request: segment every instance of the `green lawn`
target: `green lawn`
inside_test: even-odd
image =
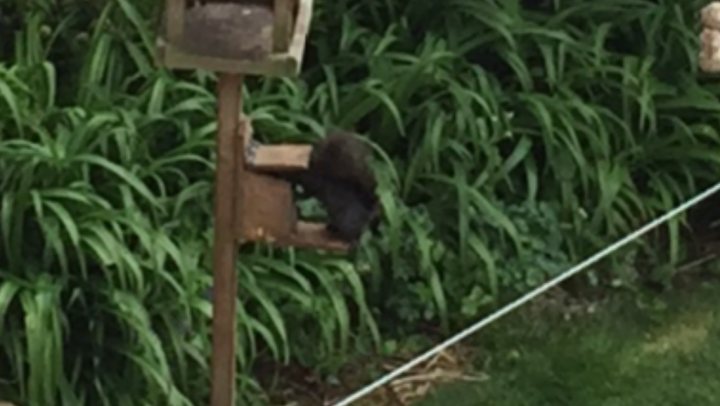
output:
[[[720,283],[670,293],[642,301],[636,296],[625,295],[616,297],[592,314],[570,321],[550,316],[534,321],[527,315],[514,315],[498,322],[482,334],[476,345],[483,350],[477,361],[478,368],[489,375],[489,380],[479,384],[456,384],[444,386],[419,406],[452,406],[474,405],[515,406],[524,405],[623,406],[720,405]]]

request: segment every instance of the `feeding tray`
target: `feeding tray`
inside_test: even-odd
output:
[[[299,72],[312,15],[313,0],[207,0],[200,2],[196,0],[166,0],[162,32],[157,41],[157,62],[162,66],[179,69],[203,69],[227,73],[275,76],[295,75]]]
[[[269,173],[287,172],[307,169],[312,148],[308,145],[280,144],[282,145],[260,146],[253,152],[251,159],[243,165],[239,165],[236,179],[238,191],[237,208],[237,235],[241,242],[260,242],[283,247],[293,247],[345,252],[349,249],[349,244],[332,236],[326,229],[325,224],[298,220],[291,182],[273,176]],[[240,131],[242,141],[237,143],[241,149],[236,153],[245,155],[252,139],[252,129],[249,121],[243,120]]]

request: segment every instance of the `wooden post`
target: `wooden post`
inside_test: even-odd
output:
[[[234,74],[220,74],[217,90],[218,94],[218,116],[217,159],[215,187],[215,205],[213,271],[212,370],[211,393],[211,406],[234,406],[236,365],[235,354],[236,308],[236,263],[237,243],[235,235],[236,209],[235,202],[237,191],[234,179],[237,166],[243,164],[244,156],[236,156],[236,147],[239,113],[242,107],[241,90],[242,76]]]

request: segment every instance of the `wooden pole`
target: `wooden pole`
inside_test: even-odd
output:
[[[217,90],[218,94],[218,116],[217,159],[215,186],[215,207],[213,269],[212,372],[211,391],[211,406],[234,406],[236,365],[235,358],[236,304],[236,288],[237,280],[235,267],[237,251],[237,242],[235,236],[236,209],[235,202],[237,190],[234,180],[237,165],[242,164],[243,157],[236,156],[236,144],[240,110],[242,106],[241,92],[242,76],[234,74],[220,74]]]

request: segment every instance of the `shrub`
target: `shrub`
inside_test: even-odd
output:
[[[308,140],[321,135],[327,125],[342,126],[369,135],[382,157],[378,170],[385,216],[381,234],[366,243],[356,261],[308,252],[245,247],[239,262],[238,358],[244,405],[260,398],[261,389],[249,372],[260,357],[298,361],[317,368],[335,368],[348,355],[379,344],[383,338],[418,333],[427,324],[447,330],[463,325],[678,203],[718,177],[717,87],[701,82],[696,73],[696,13],[703,2],[622,0],[491,1],[451,0],[441,3],[429,1],[318,1],[302,78],[248,80],[246,109],[263,141]],[[162,71],[152,65],[154,15],[159,2],[118,0],[96,2],[37,0],[32,2],[8,1],[0,5],[0,35],[13,40],[0,44],[0,239],[0,366],[0,396],[32,404],[195,404],[207,397],[210,304],[205,294],[210,284],[209,268],[215,98],[212,73]],[[683,257],[680,221],[668,224],[668,255],[654,253],[660,263],[674,264]]]

